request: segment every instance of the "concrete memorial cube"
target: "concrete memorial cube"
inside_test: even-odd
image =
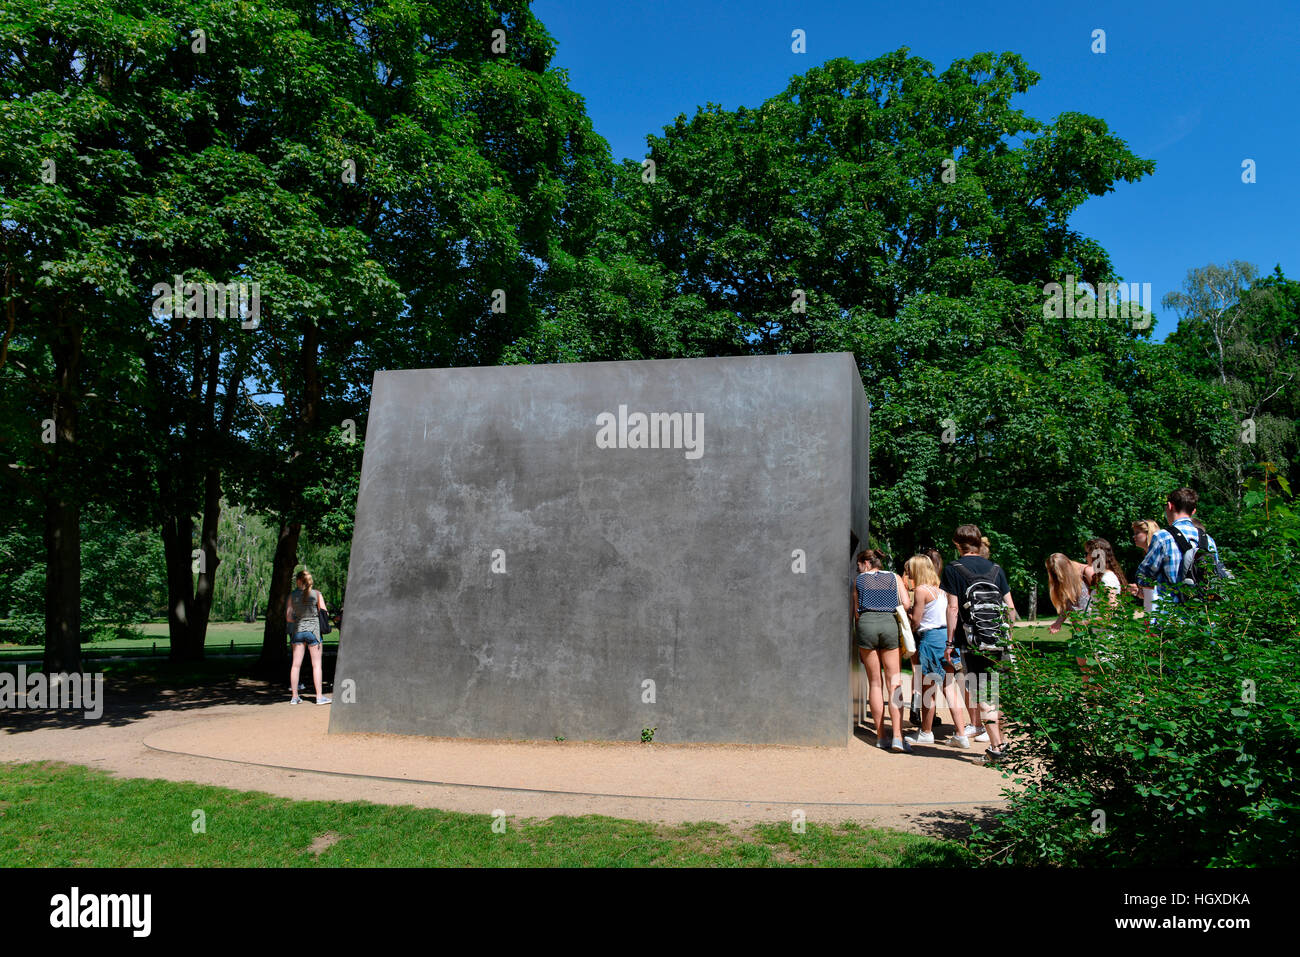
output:
[[[847,745],[853,721],[850,685],[852,553],[867,531],[868,407],[854,358],[842,353],[395,371],[376,374],[366,437],[330,726],[331,732],[389,732],[454,737],[638,741],[652,727],[655,741]]]

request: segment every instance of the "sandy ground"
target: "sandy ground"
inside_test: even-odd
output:
[[[962,751],[941,745],[916,747],[912,756],[881,751],[863,728],[846,748],[558,742],[506,742],[369,734],[327,734],[329,706],[316,706],[311,697],[292,707],[280,691],[246,679],[232,679],[215,687],[176,692],[151,688],[109,689],[104,715],[96,721],[62,711],[0,710],[0,761],[55,760],[101,768],[118,775],[199,782],[302,799],[362,800],[488,814],[501,810],[514,819],[589,814],[668,822],[709,820],[743,824],[789,820],[800,809],[809,821],[839,823],[848,820],[939,836],[961,835],[973,820],[995,813],[1008,780],[979,762],[984,744]],[[942,732],[952,731],[945,711]]]

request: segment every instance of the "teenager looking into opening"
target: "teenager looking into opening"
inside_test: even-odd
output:
[[[913,676],[919,676],[922,690],[921,732],[908,738],[913,743],[934,744],[932,728],[937,709],[937,696],[941,689],[945,696],[957,728],[963,728],[967,719],[955,678],[955,667],[944,659],[948,633],[946,626],[947,597],[943,591],[931,560],[923,554],[910,558],[905,567],[906,573],[915,583],[916,593],[910,617],[916,638],[920,664]]]
[[[903,738],[900,689],[901,682],[899,649],[901,638],[898,622],[894,614],[896,606],[911,607],[911,601],[900,577],[882,569],[884,558],[877,550],[863,550],[856,556],[858,572],[853,588],[855,631],[859,654],[867,675],[870,705],[878,747],[891,747],[895,751],[911,751],[910,743]],[[890,738],[884,737],[883,708],[882,668],[885,682],[889,689]]]
[[[1169,529],[1159,530],[1153,535],[1147,552],[1137,571],[1136,578],[1139,586],[1154,587],[1155,591],[1152,604],[1152,614],[1158,616],[1174,609],[1187,599],[1177,591],[1184,550],[1177,539],[1181,538],[1188,546],[1208,551],[1208,556],[1216,567],[1220,565],[1216,544],[1208,534],[1198,531],[1192,520],[1198,504],[1197,492],[1189,488],[1180,488],[1168,496],[1165,508]]]
[[[298,587],[291,592],[286,607],[286,621],[290,627],[293,651],[290,676],[291,694],[291,704],[299,704],[301,700],[298,695],[300,667],[302,663],[304,647],[310,650],[317,705],[331,704],[331,698],[322,695],[322,644],[319,617],[328,613],[323,595],[312,587],[314,583],[311,574],[304,569],[295,576]]]
[[[1017,616],[1005,571],[979,554],[982,543],[979,527],[967,523],[957,527],[952,540],[958,551],[958,558],[945,567],[941,588],[948,594],[946,624],[949,636],[945,651],[945,659],[955,666],[959,660],[965,665],[968,675],[974,675],[973,683],[980,683],[980,676],[995,672],[1012,661],[1005,633]],[[1003,757],[1003,737],[999,727],[997,706],[980,695],[978,705],[990,745],[985,757],[990,763]],[[953,734],[946,743],[961,748],[970,748],[969,735]],[[969,635],[971,628],[978,630],[981,634]]]
[[[1140,519],[1132,523],[1132,540],[1135,546],[1145,554],[1149,549],[1153,537],[1161,529],[1156,521],[1149,519]],[[1130,594],[1143,600],[1144,613],[1150,615],[1154,592],[1154,588],[1139,586],[1135,580],[1129,584],[1127,589]]]

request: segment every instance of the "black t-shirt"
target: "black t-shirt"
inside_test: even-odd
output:
[[[1009,592],[1009,583],[1004,571],[988,559],[975,555],[966,555],[956,559],[968,570],[978,577],[987,579],[991,576],[1003,600]],[[954,566],[955,562],[950,562],[945,565],[942,578],[942,587],[945,592],[958,597],[959,607],[968,586],[967,579]],[[953,640],[957,647],[965,647],[966,640],[959,610],[957,620],[956,635]]]

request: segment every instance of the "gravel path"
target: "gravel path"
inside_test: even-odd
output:
[[[161,778],[261,791],[297,799],[363,800],[489,814],[499,809],[517,819],[589,814],[669,822],[709,820],[742,824],[791,820],[794,810],[803,810],[807,820],[828,823],[851,821],[936,835],[960,834],[972,818],[996,812],[1006,778],[979,763],[982,744],[967,752],[940,746],[917,747],[911,756],[877,750],[869,732],[861,731],[847,748],[617,743],[484,741],[373,734],[327,734],[329,706],[289,705],[283,695],[249,679],[233,679],[213,687],[179,692],[146,688],[108,693],[104,714],[97,722],[59,711],[0,711],[0,761],[57,760],[105,769],[121,776]]]

